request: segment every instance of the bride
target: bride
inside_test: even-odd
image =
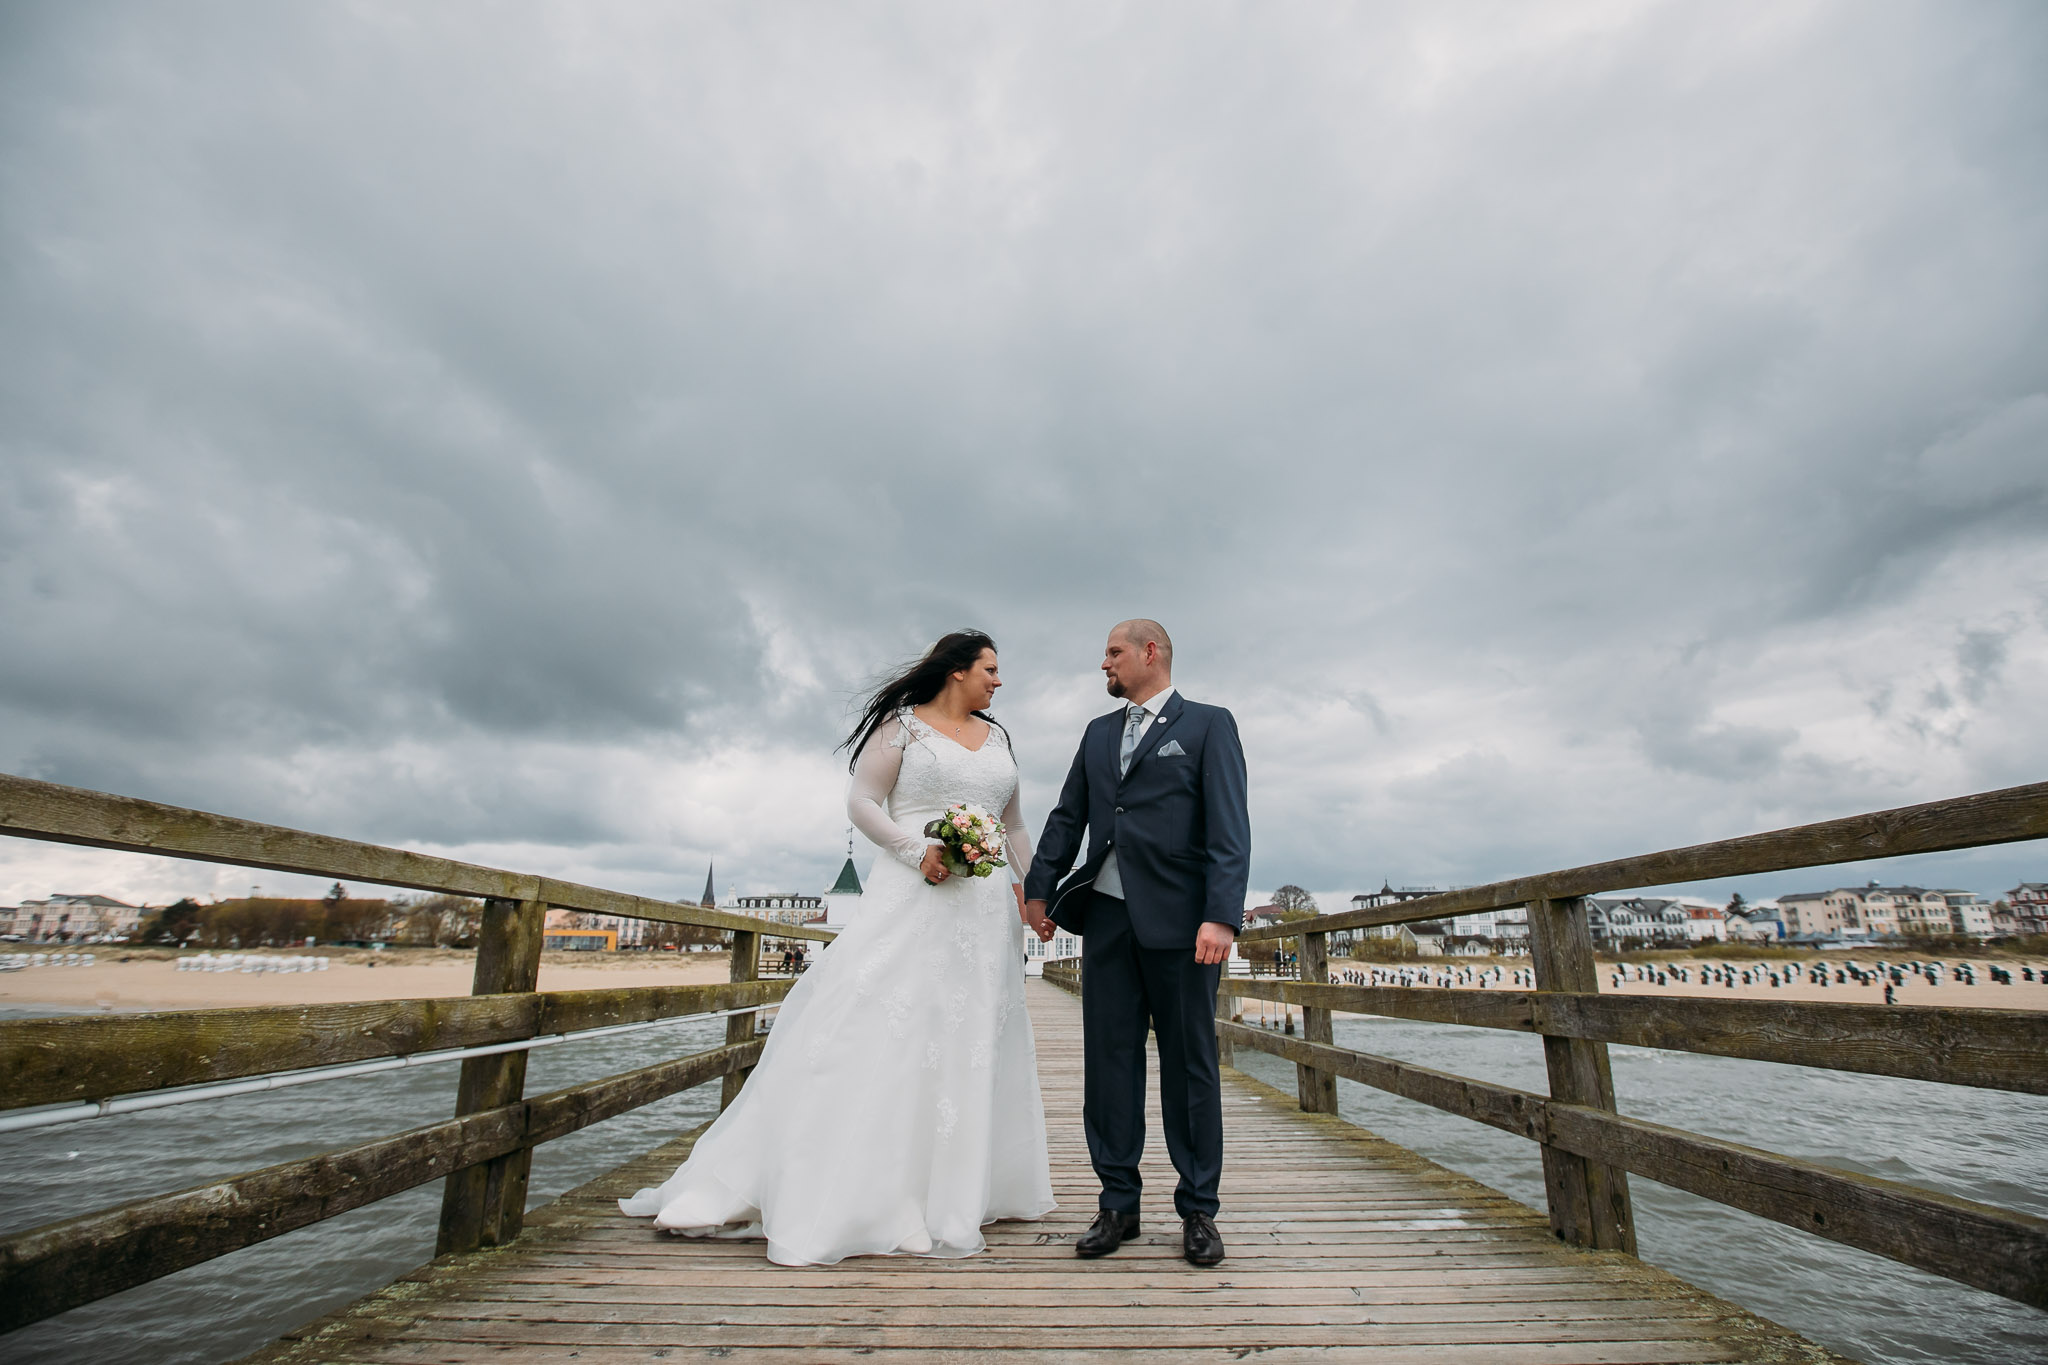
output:
[[[969,630],[943,636],[918,663],[873,694],[846,745],[852,755],[848,817],[890,856],[877,861],[855,920],[790,989],[752,1077],[668,1182],[618,1202],[627,1215],[654,1217],[656,1227],[691,1236],[766,1237],[768,1259],[787,1265],[828,1264],[863,1253],[964,1257],[983,1249],[982,1224],[1001,1219],[1037,1219],[1054,1208],[1031,1025],[1023,1002],[1022,882],[950,875],[924,827],[950,805],[965,802],[1002,812],[1010,873],[1020,880],[1032,856],[1008,734],[985,711],[1001,682],[993,640]]]

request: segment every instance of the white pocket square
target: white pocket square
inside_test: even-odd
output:
[[[1157,751],[1157,757],[1185,756],[1185,750],[1178,744],[1177,740],[1170,740]]]

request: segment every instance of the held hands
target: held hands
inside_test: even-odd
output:
[[[1026,926],[1039,937],[1041,942],[1050,941],[1056,931],[1056,926],[1046,917],[1046,903],[1041,900],[1024,901],[1021,884],[1016,889],[1020,907],[1020,914]]]
[[[1224,963],[1230,955],[1236,935],[1234,930],[1227,925],[1214,922],[1204,922],[1199,929],[1195,947],[1195,959],[1198,964],[1209,965]]]

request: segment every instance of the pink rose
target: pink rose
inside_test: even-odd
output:
[[[978,862],[982,855],[978,849],[969,844],[964,851],[966,860],[971,863]]]
[[[965,815],[956,815],[953,819],[953,823],[955,827],[963,829],[967,828],[970,822]]]

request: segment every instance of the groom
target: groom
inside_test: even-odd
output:
[[[1172,643],[1157,621],[1126,620],[1110,632],[1102,665],[1109,693],[1125,704],[1089,724],[1056,807],[1047,820],[1026,881],[1024,915],[1043,939],[1055,924],[1081,936],[1085,1077],[1084,1125],[1093,1167],[1102,1186],[1098,1216],[1075,1249],[1083,1258],[1108,1254],[1139,1232],[1140,1161],[1145,1139],[1145,1049],[1148,1027],[1157,1034],[1165,1141],[1179,1178],[1175,1193],[1186,1260],[1200,1266],[1216,1265],[1226,1254],[1215,1224],[1223,1140],[1214,1013],[1219,977],[1242,922],[1250,843],[1245,760],[1231,712],[1180,697],[1171,683]],[[1076,859],[1086,830],[1089,856],[1079,872],[1054,889]]]

